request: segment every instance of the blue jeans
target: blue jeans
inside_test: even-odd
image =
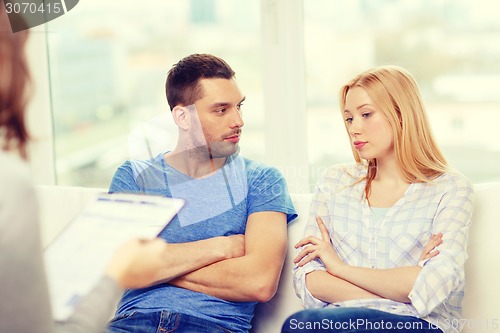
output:
[[[106,331],[108,333],[196,333],[231,333],[231,331],[204,319],[188,315],[166,311],[160,311],[149,313],[131,312],[131,313],[119,315],[111,320]]]
[[[344,333],[357,332],[373,333],[392,332],[412,332],[443,333],[440,329],[433,325],[421,319],[411,316],[397,315],[386,312],[364,308],[323,308],[321,309],[308,309],[295,313],[286,320],[282,328],[282,333],[323,332],[340,332]]]

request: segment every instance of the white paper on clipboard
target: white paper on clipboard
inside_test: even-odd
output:
[[[74,310],[80,299],[88,293],[100,279],[107,264],[116,250],[126,241],[135,238],[154,238],[171,220],[184,204],[183,200],[149,195],[117,193],[113,194],[100,194],[49,244],[44,253],[45,264],[47,272],[53,315],[55,320],[65,320]]]

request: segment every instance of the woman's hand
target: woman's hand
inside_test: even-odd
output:
[[[426,260],[428,260],[438,255],[440,251],[439,250],[435,248],[441,244],[442,244],[442,233],[437,233],[439,234],[433,234],[430,239],[424,247],[420,256],[419,261],[420,262]]]
[[[325,267],[330,274],[334,275],[334,271],[340,266],[346,265],[340,258],[333,247],[328,230],[320,217],[315,217],[321,234],[321,239],[313,236],[307,237],[298,242],[295,246],[295,248],[304,247],[294,260],[294,263],[301,267],[303,266],[312,260],[318,258],[322,261]]]

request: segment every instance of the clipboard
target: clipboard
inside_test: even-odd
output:
[[[164,197],[136,194],[113,193],[115,194],[100,194],[73,220],[66,227],[46,248],[44,252],[44,258],[50,293],[53,316],[55,320],[60,321],[67,319],[84,296],[89,293],[101,277],[109,261],[114,253],[125,241],[135,238],[153,239],[163,230],[184,204],[183,200]]]

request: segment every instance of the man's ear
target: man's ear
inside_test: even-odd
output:
[[[188,111],[184,106],[178,105],[173,108],[172,113],[173,119],[177,126],[181,129],[187,130],[189,128],[190,124],[190,116]]]

